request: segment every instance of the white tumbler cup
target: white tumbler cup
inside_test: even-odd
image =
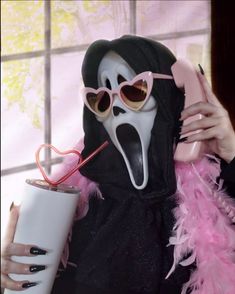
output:
[[[51,186],[43,180],[26,180],[25,189],[20,211],[14,239],[14,243],[32,244],[47,251],[47,255],[39,255],[30,257],[18,256],[13,256],[12,260],[22,263],[37,265],[45,265],[47,269],[27,275],[17,274],[10,274],[11,278],[18,281],[27,280],[38,284],[23,291],[28,294],[50,294],[64,247],[70,230],[72,225],[79,195],[79,191],[75,187],[60,184],[58,187]],[[21,292],[6,289],[4,294],[18,294]]]

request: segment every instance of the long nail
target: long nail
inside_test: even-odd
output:
[[[46,269],[46,266],[44,265],[33,265],[29,267],[30,272],[38,272]]]
[[[204,75],[204,71],[201,65],[199,64],[198,64],[201,74]]]
[[[178,141],[178,143],[181,143],[187,141],[188,137],[182,137],[184,138],[180,138]]]
[[[22,286],[22,288],[29,288],[37,285],[37,283],[35,282],[27,282],[29,283],[24,283]]]
[[[35,247],[31,247],[30,249],[30,253],[34,255],[44,255],[48,252],[47,251],[40,248]]]
[[[14,206],[14,201],[13,201],[10,206],[9,211],[11,211]]]

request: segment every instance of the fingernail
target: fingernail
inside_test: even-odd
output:
[[[10,206],[9,211],[11,211],[14,206],[14,201],[13,201]]]
[[[34,255],[44,255],[48,252],[47,251],[36,247],[31,247],[30,249],[30,253]]]
[[[189,138],[187,137],[182,137],[184,138],[180,138],[178,141],[178,143],[186,142],[185,141]]]
[[[29,267],[30,272],[36,272],[41,271],[46,269],[46,266],[44,265],[33,265]]]
[[[37,283],[35,282],[30,282],[22,284],[22,288],[29,288],[37,285]]]
[[[204,71],[201,65],[199,64],[198,64],[200,71],[201,74],[204,75]]]

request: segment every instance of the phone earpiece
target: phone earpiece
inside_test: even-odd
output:
[[[182,90],[185,94],[185,108],[195,103],[202,101],[206,101],[206,98],[199,80],[197,74],[196,70],[191,63],[185,60],[178,60],[172,65],[171,69],[174,79],[176,86]],[[174,159],[178,161],[189,162],[194,161],[200,157],[205,149],[205,144],[202,142],[185,143],[183,142],[178,144],[174,155]],[[201,113],[187,119],[183,123],[183,125],[202,118]],[[190,132],[189,135],[194,133],[196,132]]]

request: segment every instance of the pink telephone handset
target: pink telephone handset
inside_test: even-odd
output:
[[[174,79],[176,86],[184,91],[185,95],[185,108],[195,103],[202,101],[206,101],[205,95],[199,80],[197,74],[196,70],[191,63],[185,60],[179,60],[175,62],[171,68]],[[174,155],[174,159],[178,161],[188,162],[192,162],[201,157],[205,149],[205,146],[203,142],[185,143],[181,142],[177,147]],[[192,121],[197,120],[202,118],[202,115],[198,114],[185,120],[183,124],[187,124]]]

